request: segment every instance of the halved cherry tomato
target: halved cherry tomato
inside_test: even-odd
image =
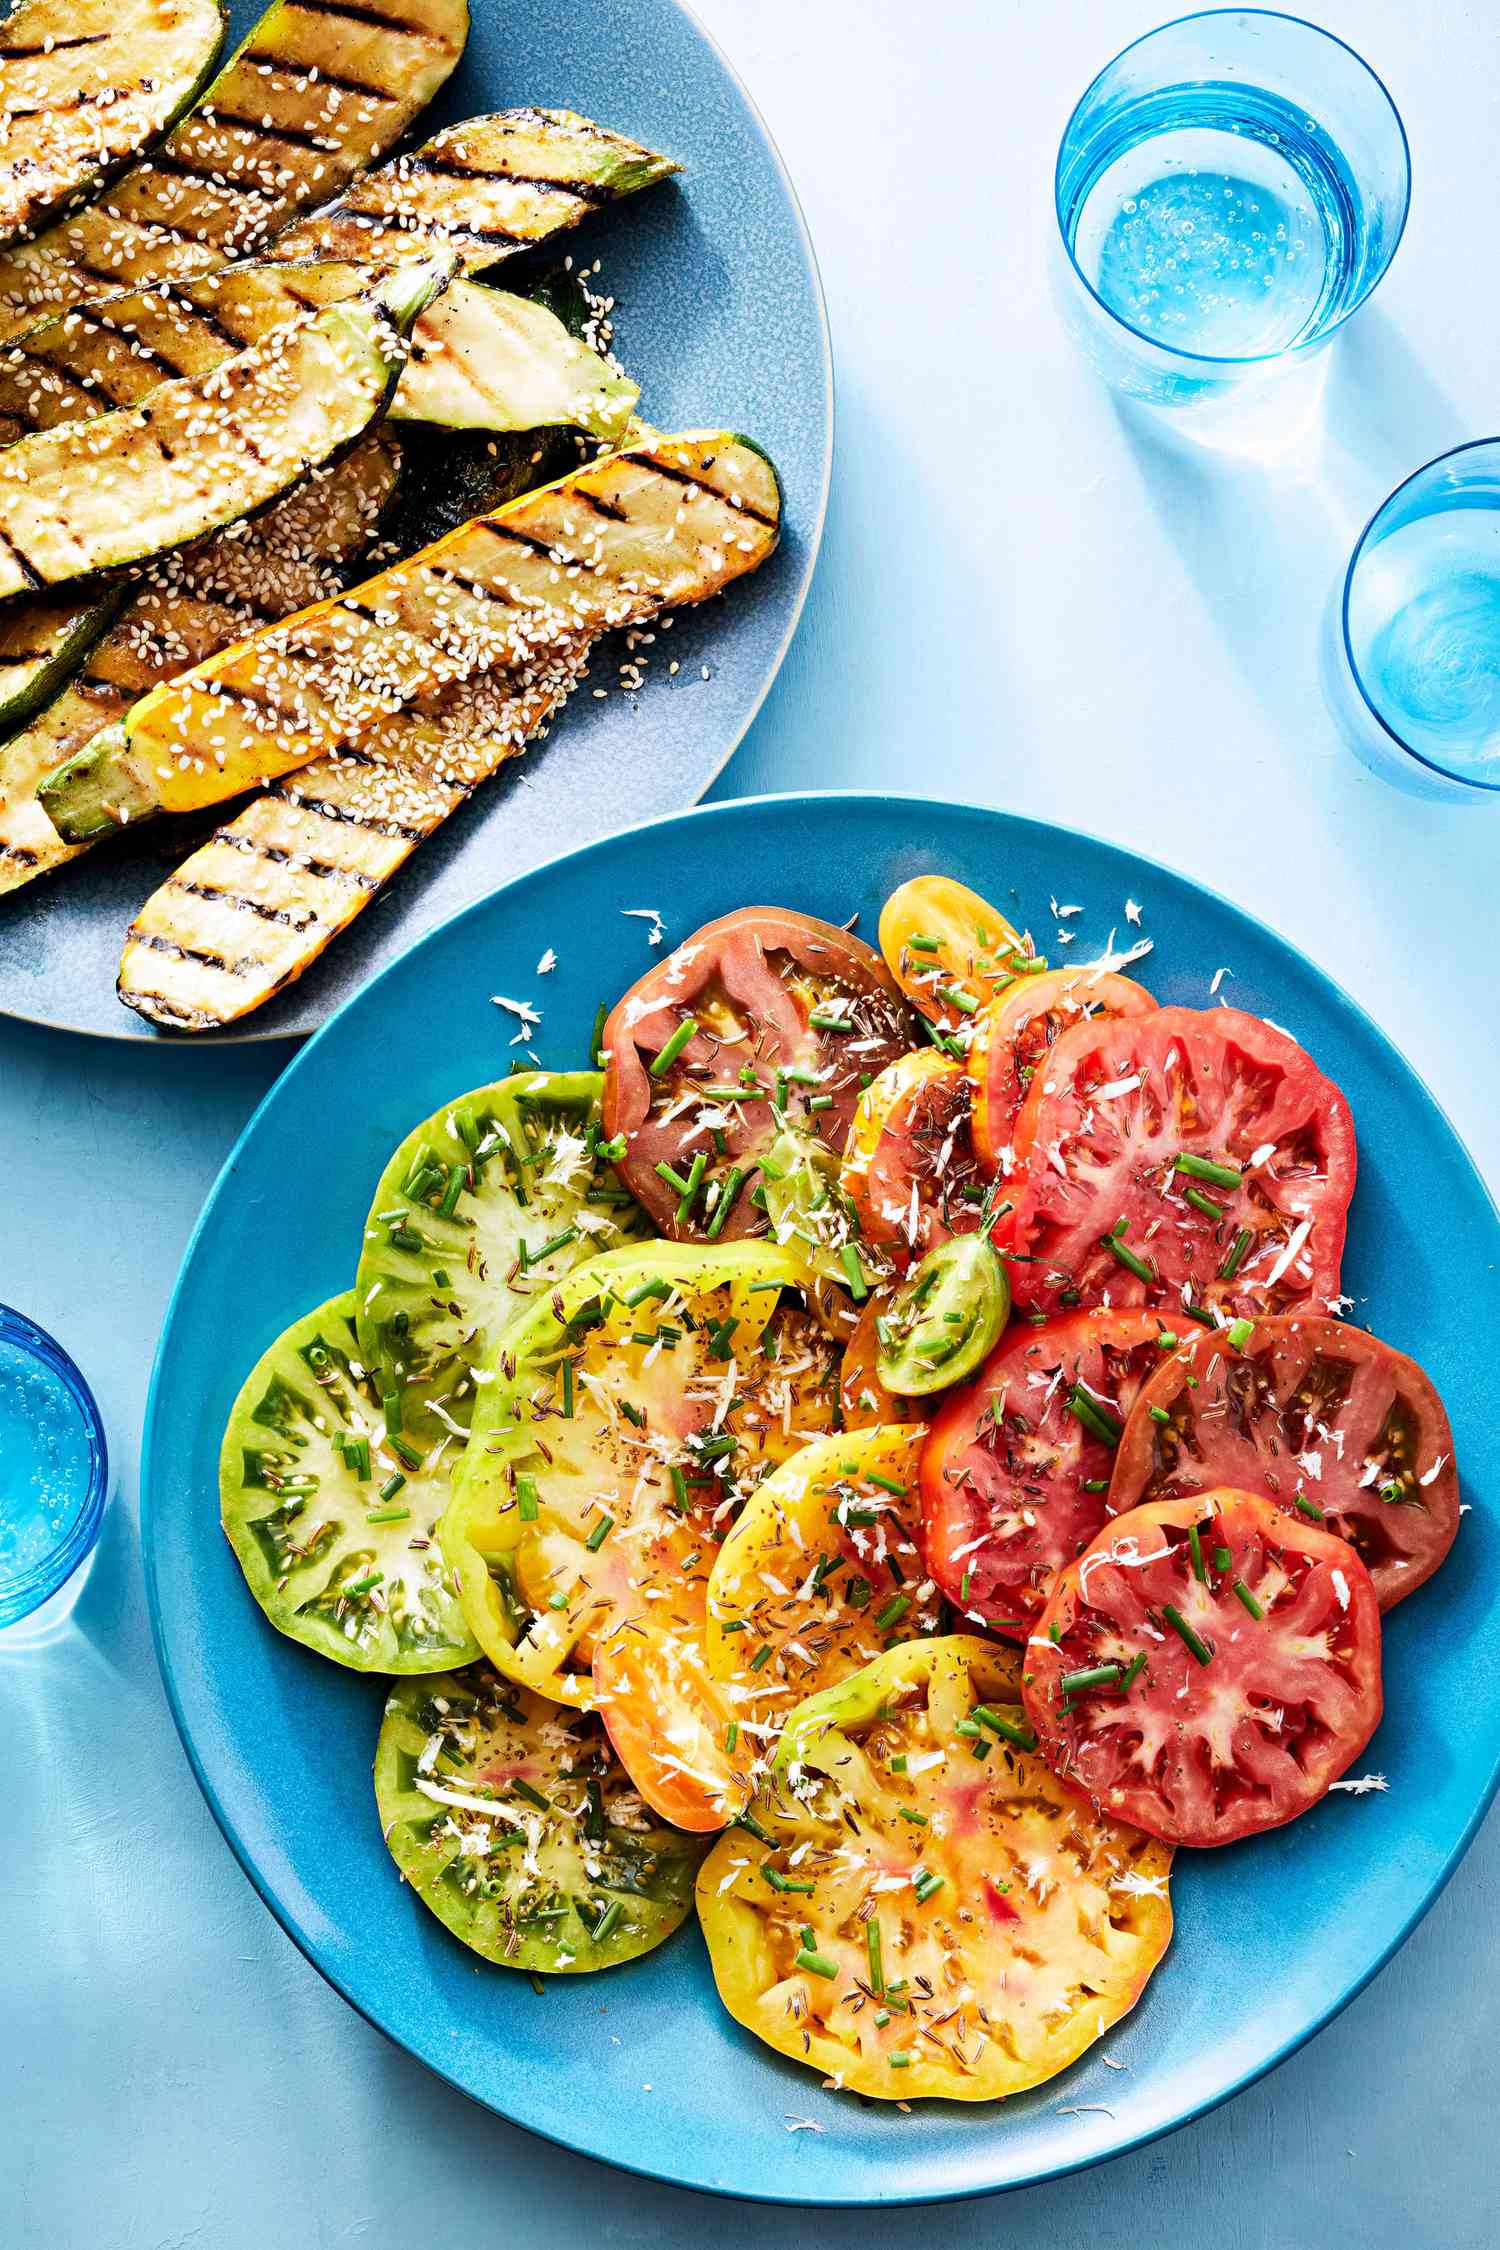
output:
[[[1015,1130],[1029,1155],[1009,1243],[1016,1300],[1050,1312],[1069,1305],[1150,1305],[1175,1318],[1194,1310],[1206,1321],[1213,1307],[1238,1315],[1322,1308],[1336,1293],[1356,1164],[1354,1128],[1345,1097],[1288,1035],[1238,1010],[1194,1011],[1173,1006],[1136,1018],[1084,1023],[1061,1035],[1028,1094]]]
[[[1424,1582],[1444,1560],[1458,1530],[1460,1499],[1451,1427],[1434,1386],[1415,1362],[1366,1333],[1329,1318],[1296,1313],[1196,1337],[1160,1367],[1136,1399],[1117,1453],[1109,1496],[1111,1512],[1228,1485],[1262,1493],[1280,1506],[1350,1541],[1369,1570],[1383,1611]]]
[[[1043,969],[1027,939],[986,899],[949,877],[930,875],[911,879],[890,895],[881,913],[878,934],[881,951],[903,991],[924,1017],[948,1034],[963,1032],[979,1009],[1020,976]]]
[[[868,1297],[846,1342],[841,1369],[840,1392],[844,1427],[849,1431],[926,1420],[930,1401],[904,1398],[888,1392],[880,1380],[877,1366],[878,1342],[877,1323],[889,1309],[890,1293],[884,1291]]]
[[[782,1735],[775,1785],[757,1799],[750,1822],[722,1837],[700,1871],[697,1903],[719,1995],[736,2020],[772,2048],[840,2085],[875,2099],[995,2100],[1041,2083],[1069,2065],[1133,2006],[1166,1950],[1171,1930],[1170,1853],[1140,1833],[1094,1814],[1044,1767],[1014,1696],[1014,1657],[975,1637],[947,1636],[898,1646],[797,1708]]]
[[[1220,1844],[1282,1824],[1313,1805],[1365,1748],[1382,1714],[1381,1637],[1377,1596],[1364,1565],[1349,1544],[1253,1495],[1225,1489],[1138,1508],[1115,1519],[1062,1575],[1028,1646],[1022,1698],[1049,1766],[1106,1812],[1168,1842],[1197,1846]]]
[[[939,1243],[893,1292],[887,1313],[878,1328],[877,1371],[884,1386],[893,1393],[926,1396],[946,1390],[968,1377],[994,1347],[1010,1316],[1011,1294],[1005,1265],[986,1239],[971,1234]]]
[[[911,1044],[912,1020],[879,955],[848,932],[789,910],[750,907],[708,924],[637,982],[616,1006],[605,1025],[604,1133],[612,1143],[624,1142],[615,1162],[624,1182],[663,1232],[672,1237],[728,1240],[767,1231],[765,1218],[754,1200],[759,1155],[789,1121],[842,1156],[863,1078],[877,1074]]]
[[[886,1067],[858,1099],[840,1182],[858,1215],[865,1239],[891,1250],[899,1268],[955,1235],[972,1232],[979,1226],[986,1185],[975,1157],[971,1128],[971,1087],[961,1065],[929,1048],[907,1053]]]
[[[1016,1122],[1038,1067],[1060,1035],[1083,1020],[1140,1016],[1154,1011],[1157,1003],[1142,986],[1118,974],[1087,966],[1053,971],[1026,979],[995,999],[975,1019],[966,1065],[973,1088],[973,1134],[976,1153],[987,1172],[1008,1175],[1024,1161],[1025,1151],[1013,1145]]]
[[[1011,1328],[974,1382],[945,1399],[922,1451],[921,1476],[928,1569],[951,1602],[972,1618],[1017,1633],[1045,1604],[1057,1572],[1083,1550],[1107,1519],[1107,1492],[1116,1441],[1141,1387],[1162,1361],[1163,1323],[1155,1313],[1127,1310],[1078,1314],[1040,1326]]]

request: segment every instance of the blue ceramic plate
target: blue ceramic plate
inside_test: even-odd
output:
[[[1248,916],[1180,876],[1096,840],[1004,815],[909,799],[815,796],[726,803],[636,829],[516,881],[431,934],[347,1005],[276,1083],[228,1161],[189,1250],[159,1352],[146,1433],[144,1532],[157,1645],[177,1720],[208,1800],[241,1862],[287,1931],[351,2004],[452,2083],[512,2119],[583,2152],[682,2184],[762,2198],[827,2203],[923,2201],[1030,2182],[1125,2150],[1204,2111],[1271,2066],[1343,2006],[1401,1941],[1451,1872],[1500,1778],[1500,1582],[1494,1530],[1500,1487],[1484,1361],[1469,1339],[1500,1330],[1500,1219],[1442,1113],[1370,1019],[1308,962]],[[1101,949],[1133,896],[1155,948],[1138,971],[1162,1000],[1207,1006],[1213,970],[1232,969],[1234,1001],[1291,1029],[1348,1093],[1360,1135],[1360,1172],[1344,1276],[1360,1318],[1426,1364],[1449,1404],[1472,1510],[1445,1569],[1388,1621],[1385,1720],[1363,1763],[1389,1791],[1334,1795],[1293,1826],[1217,1854],[1178,1855],[1174,1945],[1138,2008],[1103,2044],[1063,2078],[999,2108],[920,2106],[912,2115],[838,2095],[754,2042],[720,2010],[694,1927],[639,1964],[534,1993],[526,1979],[476,1965],[397,1880],[379,1836],[369,1777],[381,1692],[276,1637],[253,1605],[217,1524],[216,1457],[221,1427],[242,1374],[288,1321],[350,1281],[365,1209],[388,1150],[424,1113],[506,1069],[512,1027],[488,999],[496,991],[541,1005],[537,1054],[564,1067],[583,1057],[598,1000],[616,996],[653,958],[632,907],[659,906],[670,942],[738,904],[777,903],[871,930],[892,886],[924,869],[951,872],[1050,936],[1048,897],[1085,902],[1075,958]],[[560,958],[551,976],[532,973],[549,944]],[[825,2128],[788,2135],[789,2117]]]
[[[548,738],[456,814],[294,987],[219,1040],[307,1033],[418,936],[509,877],[594,837],[697,800],[737,745],[770,687],[799,618],[822,531],[832,451],[832,367],[820,281],[795,194],[762,121],[721,54],[675,0],[471,0],[472,32],[458,71],[416,128],[421,138],[453,119],[522,103],[574,108],[679,158],[682,177],[593,216],[555,251],[602,262],[598,283],[616,298],[616,350],[642,386],[641,412],[660,427],[727,426],[753,435],[775,459],[786,496],[782,543],[769,565],[724,600],[680,613],[642,694],[617,691],[617,653],[606,643],[593,668],[608,701],[581,689]],[[161,823],[0,901],[0,1013],[108,1037],[163,1038],[115,997],[122,936],[133,914],[212,823]],[[236,38],[260,12],[262,0],[230,0]],[[665,655],[682,667],[669,683]]]

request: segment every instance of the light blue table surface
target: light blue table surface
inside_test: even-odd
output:
[[[719,794],[822,785],[918,787],[1092,828],[1169,860],[1266,916],[1368,1005],[1430,1083],[1492,1181],[1500,1177],[1500,1049],[1494,1037],[1500,809],[1421,805],[1368,778],[1334,738],[1317,693],[1316,630],[1322,603],[1365,516],[1401,474],[1441,449],[1500,427],[1494,259],[1500,36],[1489,0],[1348,0],[1326,19],[1382,71],[1414,145],[1414,216],[1393,271],[1334,357],[1322,441],[1277,470],[1167,451],[1123,417],[1063,342],[1046,294],[1051,157],[1069,105],[1099,63],[1162,14],[1139,0],[703,0],[702,12],[759,99],[801,191],[827,284],[839,382],[838,456],[823,560],[793,654]],[[1490,2250],[1500,2233],[1500,1826],[1492,1819],[1429,1918],[1372,1987],[1309,2048],[1214,2117],[1100,2171],[981,2205],[831,2217],[712,2203],[576,2161],[465,2104],[352,2015],[283,1937],[234,1864],[195,1789],[168,1717],[150,1649],[136,1536],[138,1439],[153,1342],[199,1202],[285,1049],[186,1051],[91,1043],[0,1025],[1,1291],[65,1340],[96,1386],[118,1460],[116,1499],[70,1632],[48,1650],[0,1658],[0,1719],[8,1826],[0,1885],[0,2239],[7,2250],[409,2250],[414,2246],[732,2243],[1142,2245],[1144,2250]],[[806,2133],[787,2138],[786,2188],[815,2190],[828,2149]]]

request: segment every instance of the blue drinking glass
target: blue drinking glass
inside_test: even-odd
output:
[[[1366,300],[1390,264],[1404,229],[1410,200],[1410,156],[1400,116],[1380,80],[1345,43],[1299,18],[1263,11],[1227,10],[1184,17],[1138,39],[1102,71],[1079,101],[1062,137],[1054,193],[1061,240],[1060,299],[1067,322],[1098,369],[1122,392],[1175,413],[1189,436],[1233,435],[1236,418],[1274,401]]]
[[[1393,492],[1372,517],[1354,549],[1325,639],[1325,680],[1336,717],[1355,750],[1371,768],[1419,795],[1500,801],[1500,437],[1469,443],[1424,465]]]
[[[92,1551],[100,1529],[108,1487],[108,1450],[97,1406],[78,1368],[56,1340],[20,1313],[0,1303],[0,1629],[15,1627],[56,1597]]]

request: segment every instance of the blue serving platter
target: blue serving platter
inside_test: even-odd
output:
[[[1281,938],[1185,877],[1096,839],[996,812],[877,796],[814,795],[729,802],[638,827],[515,880],[424,938],[346,1005],[273,1086],[226,1165],[190,1244],[161,1341],[146,1425],[142,1528],[157,1649],[177,1723],[215,1817],[261,1895],[308,1958],[367,2019],[475,2100],[584,2154],[699,2189],[811,2204],[922,2202],[1033,2182],[1121,2152],[1201,2114],[1274,2065],[1346,2004],[1400,1943],[1454,1869],[1500,1779],[1500,1581],[1494,1532],[1500,1488],[1487,1364],[1471,1340],[1500,1328],[1500,1216],[1445,1117],[1369,1016]],[[540,1007],[535,1054],[561,1068],[583,1060],[596,1010],[649,965],[648,925],[624,909],[659,908],[670,945],[712,916],[750,902],[785,905],[872,931],[891,887],[928,869],[958,876],[1051,942],[1050,896],[1083,902],[1072,959],[1147,936],[1153,949],[1134,970],[1164,1002],[1210,1007],[1213,972],[1232,970],[1234,1002],[1290,1029],[1347,1092],[1359,1132],[1360,1168],[1344,1273],[1355,1316],[1426,1365],[1451,1413],[1469,1512],[1446,1567],[1387,1621],[1385,1718],[1359,1770],[1384,1775],[1387,1789],[1335,1794],[1292,1826],[1216,1854],[1177,1855],[1173,1947],[1135,2012],[1064,2077],[1001,2106],[917,2105],[910,2114],[835,2093],[755,2042],[718,2007],[700,1937],[690,1925],[651,1958],[597,1978],[546,1983],[479,1967],[399,1883],[381,1842],[370,1779],[381,1683],[345,1674],[276,1636],[256,1610],[218,1526],[216,1464],[221,1427],[243,1373],[288,1322],[350,1281],[368,1201],[389,1149],[424,1115],[522,1056],[494,992]]]
[[[602,269],[593,284],[615,298],[616,350],[642,388],[640,412],[659,427],[729,426],[753,436],[775,460],[784,488],[783,539],[767,566],[724,598],[681,613],[659,640],[643,692],[628,695],[618,686],[618,650],[607,640],[596,655],[590,679],[610,691],[602,702],[583,685],[549,734],[445,824],[371,906],[292,987],[238,1026],[197,1045],[307,1033],[418,936],[506,879],[580,843],[697,800],[736,747],[769,689],[796,628],[821,538],[831,465],[833,417],[831,357],[821,283],[795,193],[761,118],[721,53],[677,0],[471,0],[471,37],[454,77],[414,129],[422,139],[452,120],[518,104],[572,108],[680,159],[682,176],[596,213],[530,264],[567,256]],[[136,910],[213,824],[200,820],[150,825],[0,901],[0,1013],[95,1035],[182,1043],[120,1005],[114,990],[124,932]],[[236,40],[261,11],[262,0],[229,0]]]

